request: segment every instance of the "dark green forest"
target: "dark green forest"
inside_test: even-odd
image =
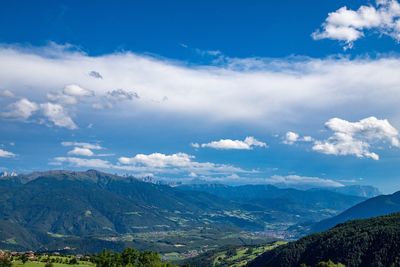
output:
[[[262,266],[266,267],[270,266],[279,267],[317,266],[322,261],[326,261],[331,260],[336,263],[341,263],[348,267],[363,266],[379,266],[383,267],[394,266],[400,266],[400,212],[395,214],[367,219],[350,221],[339,225],[325,232],[310,235],[299,240],[277,248],[271,251],[266,252],[249,264],[249,266],[254,267]]]

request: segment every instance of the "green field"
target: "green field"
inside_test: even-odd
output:
[[[252,246],[245,246],[231,247],[208,252],[183,262],[193,266],[198,267],[202,266],[219,267],[240,267],[244,266],[258,256],[281,245],[286,244],[286,242],[282,241],[277,241],[272,243],[264,245]]]
[[[24,264],[21,261],[17,260],[15,261],[13,261],[13,266],[24,267],[44,267],[46,263],[45,262],[33,261],[29,261]],[[73,264],[57,263],[53,263],[53,266],[56,267],[70,267],[74,266],[87,267],[93,267],[96,265],[92,263],[85,261],[79,261],[78,264]],[[64,259],[66,257],[59,257]]]

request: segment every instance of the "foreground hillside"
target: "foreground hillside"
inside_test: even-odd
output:
[[[326,232],[311,235],[296,241],[267,252],[254,260],[249,266],[254,267],[297,267],[303,264],[310,266],[314,266],[321,261],[330,261],[343,263],[346,267],[367,266],[400,266],[400,213],[395,214],[368,219],[351,221],[337,226]]]

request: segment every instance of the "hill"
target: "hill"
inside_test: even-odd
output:
[[[315,224],[311,228],[311,232],[317,232],[321,231],[326,230],[338,224],[349,220],[358,219],[368,218],[398,212],[400,212],[400,191],[390,195],[383,195],[372,198],[364,201],[348,209],[336,216],[321,221]]]
[[[339,262],[348,267],[365,266],[400,266],[400,213],[368,219],[351,221],[337,226],[326,232],[310,235],[299,240],[277,248],[271,251],[265,253],[257,258],[247,266],[254,267],[273,267],[297,267],[303,264],[310,266],[316,266],[317,262],[331,260],[334,262]]]

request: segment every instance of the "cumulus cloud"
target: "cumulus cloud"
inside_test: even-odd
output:
[[[326,140],[322,141],[316,140],[312,148],[315,151],[326,154],[339,155],[354,155],[360,158],[365,157],[377,160],[379,159],[379,155],[370,151],[371,145],[381,142],[389,143],[391,146],[399,148],[400,147],[399,134],[396,128],[391,125],[387,119],[381,120],[374,117],[369,117],[356,122],[351,122],[337,118],[333,118],[326,122],[325,125],[327,129],[333,132],[333,135]]]
[[[250,150],[254,148],[255,147],[267,147],[267,144],[258,140],[253,137],[249,136],[250,137],[246,137],[243,141],[240,140],[222,139],[218,141],[213,141],[209,143],[200,144],[196,143],[190,144],[193,146],[191,147],[200,148],[210,148],[222,150]]]
[[[160,153],[154,153],[150,154],[138,154],[133,157],[120,157],[117,163],[96,158],[69,157],[55,157],[49,164],[56,165],[61,165],[65,164],[70,167],[81,168],[94,168],[117,171],[126,171],[137,174],[147,173],[168,174],[166,175],[177,174],[192,178],[193,174],[209,176],[222,175],[230,175],[236,173],[252,173],[255,171],[247,171],[237,167],[229,165],[212,163],[210,162],[200,162],[194,161],[195,157],[184,153],[179,153],[168,155]],[[76,155],[79,156],[87,156],[85,155]],[[68,154],[73,155],[73,153]]]
[[[54,125],[60,127],[71,129],[77,129],[77,126],[62,105],[58,104],[54,104],[49,102],[47,103],[38,104],[29,100],[23,97],[22,99],[10,104],[6,107],[6,111],[0,112],[0,117],[9,119],[25,121],[29,119],[34,115],[40,110],[43,116]],[[38,121],[41,122],[41,120]]]
[[[139,154],[131,158],[127,157],[123,157],[119,158],[119,162],[123,164],[127,164],[142,165],[153,167],[178,167],[187,166],[191,164],[193,156],[183,153],[179,153],[170,155],[166,155],[161,153],[154,153],[147,155],[143,154]]]
[[[283,142],[286,144],[293,144],[298,141],[299,137],[299,134],[290,131],[286,133],[285,138]]]
[[[50,92],[48,93],[47,94],[47,98],[49,101],[59,103],[65,105],[74,105],[78,104],[78,99],[75,97],[68,95],[63,94],[63,93]]]
[[[90,90],[83,88],[80,86],[75,84],[71,84],[64,87],[63,92],[66,95],[74,97],[89,97],[94,96],[94,92]]]
[[[61,127],[62,127],[73,130],[78,128],[76,124],[75,123],[62,106],[58,104],[48,103],[43,103],[45,104],[40,104],[40,107],[43,114],[46,118],[56,126]]]
[[[95,96],[95,95],[94,91],[93,91],[86,89],[74,84],[69,85],[65,86],[62,92],[49,92],[46,94],[47,98],[47,100],[54,103],[64,105],[77,105],[82,98]]]
[[[90,157],[94,155],[93,151],[87,148],[76,147],[67,153],[69,154],[67,155],[81,156],[85,156]]]
[[[37,110],[38,112],[39,106],[34,102],[32,102],[25,98],[23,98],[7,106],[6,111],[0,113],[0,116],[4,118],[21,120],[25,120],[30,118]]]
[[[160,153],[153,153],[151,154],[138,154],[133,157],[120,157],[118,161],[123,165],[141,168],[142,167],[148,168],[148,170],[158,170],[159,172],[163,172],[163,170],[174,169],[191,173],[208,173],[213,172],[222,173],[243,172],[244,170],[240,169],[230,165],[210,163],[211,162],[198,162],[194,161],[195,157],[191,155],[184,153],[179,153],[168,155]]]
[[[17,156],[13,153],[2,149],[1,149],[0,150],[0,158],[9,158]]]
[[[315,40],[322,39],[329,39],[341,41],[345,43],[345,48],[351,48],[355,41],[365,36],[366,31],[370,31],[375,32],[381,35],[387,35],[399,42],[400,40],[400,3],[396,0],[377,0],[375,5],[362,5],[359,9],[355,10],[348,9],[346,6],[342,7],[336,11],[328,14],[328,16],[320,29],[313,33],[312,36]]]
[[[313,140],[314,139],[310,136],[300,136],[298,133],[290,131],[288,132],[287,132],[284,138],[283,143],[288,145],[292,145],[297,142],[312,142]]]

